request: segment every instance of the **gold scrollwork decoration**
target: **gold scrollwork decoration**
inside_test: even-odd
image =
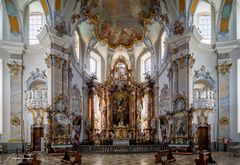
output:
[[[19,117],[15,116],[11,119],[11,124],[15,126],[19,126],[20,125],[20,121]]]
[[[216,67],[220,74],[225,75],[228,73],[230,73],[230,69],[232,65],[232,63],[227,63],[227,61],[222,64],[217,65],[217,67]]]
[[[25,67],[21,64],[19,64],[15,61],[11,62],[13,63],[7,63],[8,68],[10,69],[10,73],[16,76],[20,73],[18,72],[21,72],[24,68]]]
[[[224,116],[225,117],[221,117],[219,122],[220,122],[221,125],[228,125],[229,123],[229,119],[228,118]]]

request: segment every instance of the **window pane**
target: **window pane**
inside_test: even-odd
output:
[[[211,38],[211,16],[208,14],[200,14],[198,18],[199,20],[199,28],[200,34],[201,34],[203,38]]]
[[[42,27],[43,22],[42,21],[42,14],[40,13],[31,13],[29,17],[29,40],[30,44],[34,44],[38,43],[37,37],[36,37],[39,33]],[[37,41],[34,41],[35,40]]]
[[[97,74],[97,62],[94,58],[90,57],[90,74]]]
[[[148,58],[144,61],[144,72],[146,73],[150,73],[151,71],[151,58],[150,57]]]

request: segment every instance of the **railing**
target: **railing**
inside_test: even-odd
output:
[[[29,90],[31,91],[27,91],[26,98],[26,104],[27,108],[31,109],[32,108],[40,108],[44,109],[48,107],[48,101],[47,94],[47,90]]]
[[[75,149],[80,151],[83,152],[100,153],[140,153],[151,152],[155,152],[160,150],[164,150],[164,146],[160,144],[161,145],[131,145],[127,146],[121,145],[116,146],[110,145],[80,145],[75,147]]]
[[[204,109],[209,108],[207,109],[212,109],[214,106],[214,99],[204,98],[194,98],[193,101],[193,105],[194,109],[200,109],[198,108]]]

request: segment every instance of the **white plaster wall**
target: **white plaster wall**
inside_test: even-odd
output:
[[[192,53],[194,54],[193,58],[196,59],[195,63],[193,66],[193,76],[194,74],[194,70],[199,70],[204,64],[206,67],[206,71],[207,69],[210,73],[210,74],[215,81],[216,83],[216,90],[217,88],[217,72],[216,68],[217,64],[217,54],[213,51],[215,50],[211,49],[210,45],[205,44],[205,49],[197,47],[190,47],[190,53]],[[208,119],[209,123],[211,126],[211,142],[216,141],[217,129],[217,112],[216,108],[209,114]],[[196,123],[197,123],[197,119],[195,115],[193,122]],[[215,100],[217,100],[217,94],[215,94]],[[191,96],[194,93],[190,93]],[[192,90],[189,91],[193,91],[193,88]],[[216,104],[217,106],[217,101]]]
[[[3,122],[3,133],[1,137],[1,142],[4,143],[8,142],[8,141],[10,137],[10,102],[10,77],[9,70],[6,64],[8,62],[10,55],[9,53],[2,49],[0,49],[0,59],[4,60],[3,61]]]
[[[46,58],[46,52],[45,54],[46,49],[45,48],[41,48],[42,46],[38,44],[37,45],[31,46],[30,45],[23,56],[23,63],[24,67],[23,74],[23,91],[27,90],[26,89],[26,81],[30,76],[30,72],[35,71],[36,68],[38,68],[41,70],[46,70],[46,74],[48,74],[47,69],[47,66],[44,59]],[[24,93],[23,98],[23,107],[24,113],[23,111],[24,118],[23,116],[24,122],[24,128],[25,138],[24,136],[25,142],[31,142],[31,126],[33,123],[32,116],[30,112],[26,109],[25,108],[25,92],[22,93]],[[46,75],[48,76],[50,75]]]
[[[167,84],[169,88],[169,80],[167,76],[168,72],[168,71],[169,70],[165,69],[159,78],[159,90],[161,91],[162,88],[164,84]]]
[[[233,50],[231,53],[232,66],[230,76],[230,138],[231,138],[233,142],[239,142],[240,140],[240,136],[237,132],[238,119],[239,121],[240,119],[238,115],[238,111],[240,111],[240,109],[238,109],[238,101],[240,96],[237,93],[237,89],[239,85],[237,83],[237,77],[240,75],[237,75],[237,60],[240,59],[240,48]]]

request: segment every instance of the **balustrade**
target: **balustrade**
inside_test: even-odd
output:
[[[214,99],[208,98],[194,98],[193,101],[193,105],[194,109],[208,109],[206,108],[211,109],[214,107]]]
[[[48,103],[47,90],[29,90],[31,91],[27,91],[26,96],[26,104],[27,108],[37,108],[35,109],[39,108],[44,109],[48,107]]]
[[[154,152],[165,149],[163,148],[165,147],[162,144],[158,145],[128,145],[130,146],[122,145],[115,146],[111,145],[80,145],[76,147],[76,150],[78,150],[82,152],[100,153],[137,153],[150,152]]]

